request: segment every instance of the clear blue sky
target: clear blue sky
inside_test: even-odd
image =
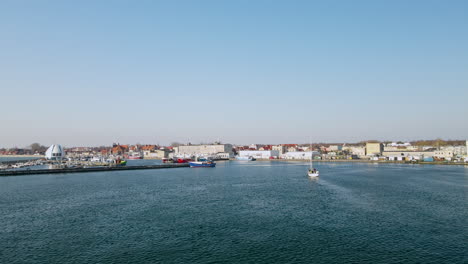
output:
[[[174,1],[4,1],[0,1],[0,147],[25,146],[35,142],[45,144],[60,143],[66,146],[97,145],[113,143],[156,143],[213,141],[219,138],[224,142],[239,143],[281,143],[317,141],[351,142],[369,139],[407,140],[428,138],[465,139],[468,135],[468,1],[378,1]]]

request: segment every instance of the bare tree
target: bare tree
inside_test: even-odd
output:
[[[48,148],[38,143],[34,143],[30,145],[31,150],[33,153],[40,152],[46,152],[44,151]]]
[[[177,147],[183,144],[180,143],[178,142],[172,142],[170,145],[173,147]]]

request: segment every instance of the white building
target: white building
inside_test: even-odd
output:
[[[425,158],[434,157],[436,152],[432,151],[384,151],[382,154],[383,156],[388,158],[390,160],[421,160]]]
[[[309,151],[307,152],[288,152],[281,155],[281,159],[291,159],[306,160],[310,160],[311,156],[315,157],[316,156],[320,156],[320,153],[316,151]]]
[[[434,157],[447,159],[451,159],[454,155],[453,151],[451,150],[436,150],[434,153]]]
[[[241,157],[253,157],[257,159],[270,159],[270,157],[277,158],[279,157],[279,151],[277,150],[268,150],[264,151],[254,150],[242,150],[238,152],[240,158]]]
[[[175,156],[181,157],[202,156],[216,156],[232,158],[234,155],[232,148],[233,148],[231,144],[214,144],[210,145],[186,145],[180,146],[175,149],[176,151]]]
[[[160,159],[167,158],[170,152],[169,150],[165,149],[160,149],[152,151],[150,150],[145,150],[143,151],[143,155],[145,159]]]
[[[392,142],[392,143],[387,144],[387,146],[398,147],[407,147],[412,145],[409,142],[403,143]]]
[[[454,154],[452,155],[462,155],[466,154],[466,146],[462,146],[464,145],[460,146],[445,146],[440,148],[441,151],[450,151]]]
[[[65,157],[65,153],[61,145],[54,145],[56,144],[52,145],[46,150],[45,154],[45,158],[48,160],[60,160],[64,158]]]
[[[355,155],[359,157],[365,156],[366,155],[366,151],[365,147],[361,147],[357,146],[358,147],[352,146],[347,146],[349,147],[345,147],[344,150],[348,150],[350,154]]]
[[[343,146],[341,145],[330,145],[327,149],[327,151],[341,151],[343,148]]]
[[[287,151],[285,146],[281,145],[274,145],[273,147],[272,145],[272,150],[276,150],[278,151],[280,156],[283,154]]]

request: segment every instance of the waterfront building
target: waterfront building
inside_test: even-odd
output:
[[[272,150],[272,145],[265,145],[261,147],[257,150]]]
[[[212,156],[214,155],[225,158],[225,157],[230,158],[234,157],[233,148],[232,144],[208,144],[206,145],[184,145],[177,147],[175,155],[178,156],[190,157],[193,156]]]
[[[116,144],[114,142],[111,152],[114,155],[122,155],[128,152],[129,151],[129,147],[128,145],[124,145]]]
[[[301,151],[302,152],[297,151],[295,152],[287,152],[281,155],[280,156],[281,159],[285,159],[302,160],[310,160],[310,159],[312,155],[315,159],[316,156],[320,156],[320,153],[316,151],[305,151],[307,152]]]
[[[282,145],[275,145],[270,149],[274,150],[278,151],[278,152],[280,156],[286,152],[286,147]]]
[[[45,158],[48,160],[60,160],[64,158],[65,156],[65,152],[61,145],[54,145],[56,144],[52,145],[46,150],[45,154]]]
[[[381,153],[383,154],[382,155],[390,160],[421,160],[425,158],[431,158],[435,156],[435,151],[385,151]]]
[[[343,149],[343,150],[347,150],[349,153],[358,157],[362,157],[366,155],[366,148],[362,146],[348,146]]]
[[[437,158],[441,158],[449,160],[454,157],[454,152],[451,150],[436,150],[433,157]]]
[[[341,145],[330,145],[327,149],[327,151],[341,151],[343,146]]]
[[[466,154],[466,147],[463,145],[459,146],[445,146],[440,148],[440,150],[447,151],[449,151],[453,153],[453,155],[457,156],[461,156]]]
[[[156,149],[154,150],[143,150],[143,158],[146,159],[159,159],[168,158],[169,154],[171,151],[168,149]]]
[[[263,159],[278,158],[279,156],[279,152],[276,150],[267,150],[263,151],[257,150],[240,150],[238,153],[239,157],[253,157],[257,159]]]
[[[377,155],[381,155],[383,151],[383,144],[378,142],[367,142],[366,145],[366,155],[368,156]]]
[[[286,152],[293,152],[297,151],[297,149],[298,145],[296,144],[282,144],[282,147],[283,145],[286,149]]]
[[[251,144],[250,146],[249,144],[249,149],[255,150],[259,150],[260,148],[264,146],[265,145],[259,144]]]

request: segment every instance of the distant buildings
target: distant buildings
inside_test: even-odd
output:
[[[399,151],[383,151],[382,156],[387,158],[389,160],[394,161],[415,160],[422,160],[429,157],[434,157],[435,153],[434,151],[412,151],[403,150]]]
[[[299,152],[295,151],[297,152],[288,152],[281,155],[281,159],[286,159],[305,160],[310,160],[312,156],[314,158],[320,156],[320,153],[316,151],[308,151],[304,152],[304,151]]]
[[[285,146],[283,145],[275,145],[270,149],[274,150],[278,151],[278,152],[280,156],[286,152],[287,150]]]
[[[184,145],[176,147],[175,155],[180,157],[203,156],[212,156],[214,155],[220,158],[230,158],[234,157],[233,146],[230,144],[207,144],[205,145]]]
[[[281,144],[277,145],[259,144],[244,145],[234,147],[230,144],[223,144],[219,143],[194,145],[189,144],[176,147],[163,147],[156,145],[122,145],[115,143],[110,147],[103,146],[99,147],[74,147],[65,149],[58,145],[53,145],[47,150],[46,159],[60,159],[65,157],[65,151],[68,158],[88,159],[94,157],[119,156],[125,158],[136,156],[148,159],[181,158],[189,158],[205,156],[216,158],[232,158],[236,155],[244,157],[254,157],[258,159],[309,159],[313,150],[320,150],[313,152],[314,158],[319,155],[321,159],[364,159],[397,161],[426,160],[463,162],[467,157],[468,140],[453,140],[449,141],[437,140],[422,140],[409,143],[398,142],[384,143],[370,141],[366,143],[326,144],[314,144],[313,149],[310,144]],[[0,149],[0,155],[41,155],[47,149],[42,145],[42,153],[37,152],[37,142],[29,148],[19,149],[21,148]]]
[[[111,150],[111,154],[116,155],[122,155],[128,152],[129,152],[129,147],[128,145],[124,145],[116,144],[114,143]]]
[[[366,147],[362,146],[347,146],[343,148],[343,150],[348,152],[349,154],[354,155],[358,157],[362,157],[366,156]]]
[[[381,155],[383,151],[383,144],[378,142],[367,142],[366,145],[366,155],[369,156],[377,155]]]
[[[279,151],[277,150],[240,150],[237,154],[241,157],[253,157],[257,159],[268,159],[272,158],[276,159],[279,158]]]

